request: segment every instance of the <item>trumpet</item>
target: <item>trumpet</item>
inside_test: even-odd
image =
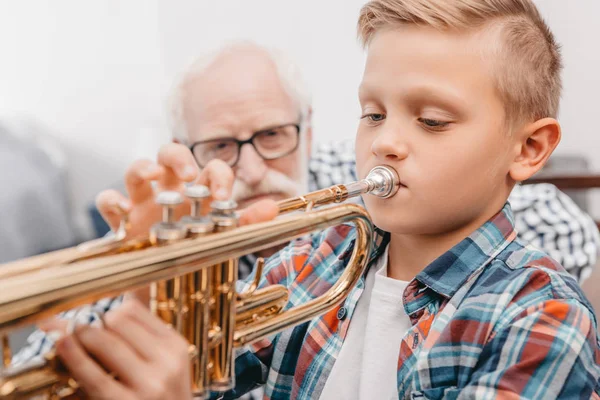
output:
[[[211,204],[212,210],[207,216],[200,215],[201,204],[210,194],[205,186],[188,187],[184,193],[191,201],[191,215],[174,221],[174,207],[184,200],[179,192],[159,192],[157,201],[163,208],[162,221],[154,225],[148,234],[133,238],[127,238],[128,220],[124,215],[119,229],[111,236],[84,243],[75,247],[0,265],[0,335],[3,345],[3,368],[0,374],[0,399],[20,399],[41,396],[54,400],[83,398],[84,394],[52,351],[41,360],[11,367],[8,334],[16,329],[70,309],[150,285],[150,309],[188,340],[192,375],[191,389],[197,398],[207,398],[211,391],[222,392],[234,387],[234,348],[246,345],[324,314],[343,301],[365,271],[372,245],[373,227],[365,209],[355,204],[331,205],[362,194],[369,194],[384,198],[392,197],[399,188],[399,179],[395,170],[388,166],[378,166],[371,170],[364,180],[336,186],[278,202],[280,214],[288,214],[271,221],[243,227],[237,227],[236,203],[229,201],[216,201]],[[321,296],[286,310],[288,291],[284,285],[270,285],[259,289],[264,260],[258,259],[253,280],[241,294],[236,291],[238,257],[284,244],[298,237],[344,223],[354,223],[358,235],[348,265],[337,282]]]

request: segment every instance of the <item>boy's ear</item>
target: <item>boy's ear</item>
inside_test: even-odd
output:
[[[515,181],[519,182],[524,181],[529,178],[537,172],[543,167],[554,150],[559,143],[561,138],[561,127],[557,120],[553,118],[543,118],[533,123],[525,125],[521,131],[515,134],[517,135],[517,154],[513,162],[509,171],[510,177]]]

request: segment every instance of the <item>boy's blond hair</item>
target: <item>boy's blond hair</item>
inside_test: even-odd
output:
[[[492,62],[492,72],[498,92],[505,105],[508,123],[512,125],[528,121],[533,121],[546,117],[557,118],[561,88],[561,74],[562,65],[560,51],[552,33],[544,21],[535,5],[529,0],[371,0],[362,8],[358,23],[358,34],[363,46],[367,46],[377,31],[407,24],[427,26],[443,30],[473,30],[489,28],[497,35],[490,35],[498,42],[486,47],[497,50]]]

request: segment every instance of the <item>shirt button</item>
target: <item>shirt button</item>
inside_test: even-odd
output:
[[[347,313],[347,309],[343,306],[338,310],[337,315],[337,319],[340,320],[344,320],[346,317]]]

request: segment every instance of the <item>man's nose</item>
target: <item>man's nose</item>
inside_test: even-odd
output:
[[[236,177],[250,186],[257,186],[263,179],[267,172],[267,166],[265,162],[252,145],[246,143],[240,150],[240,157],[237,164],[236,173]]]

